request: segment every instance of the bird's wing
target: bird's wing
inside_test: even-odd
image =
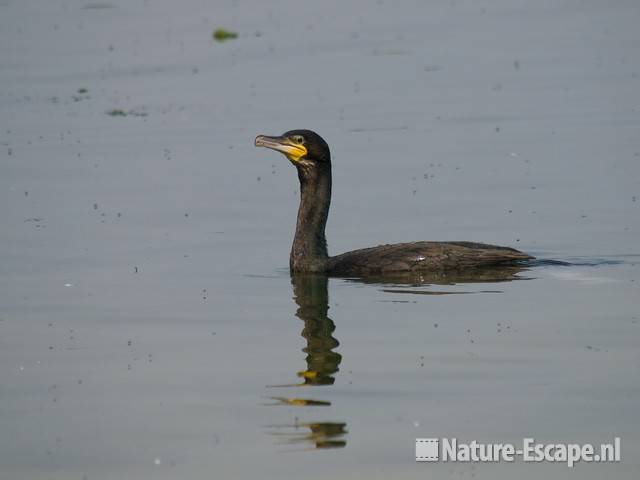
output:
[[[337,275],[344,274],[361,274],[365,275],[396,272],[401,271],[429,271],[460,270],[501,265],[534,258],[512,248],[469,242],[415,242],[379,246],[347,252],[329,259],[329,273]]]

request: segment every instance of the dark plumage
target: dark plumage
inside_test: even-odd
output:
[[[419,242],[384,245],[347,252],[333,257],[328,256],[325,232],[331,197],[331,161],[329,146],[318,134],[309,130],[292,130],[278,137],[259,135],[255,140],[255,145],[270,148],[281,152],[297,167],[301,195],[295,235],[290,256],[290,268],[292,272],[322,273],[341,276],[361,276],[413,272],[457,271],[509,264],[534,258],[526,254],[511,248],[471,242]]]

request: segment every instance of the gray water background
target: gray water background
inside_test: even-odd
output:
[[[0,10],[0,479],[290,478],[637,478],[640,452],[638,259],[640,154],[640,3],[633,1],[473,1],[388,2],[25,1],[2,0]],[[329,310],[341,360],[333,386],[271,387],[300,383],[306,355],[287,265],[298,199],[296,172],[281,155],[252,146],[256,133],[277,134],[292,128],[313,128],[328,140],[333,153],[334,195],[327,233],[331,253],[383,243],[416,240],[473,240],[514,246],[539,257],[575,262],[574,267],[536,266],[514,282],[405,287],[330,279]],[[415,464],[414,438],[431,436],[518,443],[527,435],[545,441],[602,443],[621,436],[624,460],[618,464],[580,464],[574,470],[558,464]],[[336,448],[325,448],[312,426],[337,423]],[[210,35],[218,26],[239,32],[239,38],[218,44]],[[329,406],[299,406],[270,398],[324,400]],[[472,292],[464,295],[421,295],[430,292]],[[127,116],[108,115],[117,108]]]

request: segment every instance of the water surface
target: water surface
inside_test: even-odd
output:
[[[636,478],[640,451],[638,261],[640,149],[638,4],[630,2],[386,2],[308,2],[32,1],[0,1],[0,475],[10,479],[235,478],[532,478]],[[472,240],[514,246],[541,258],[571,262],[571,267],[542,263],[508,276],[405,283],[394,280],[291,279],[286,269],[298,198],[296,172],[282,156],[252,146],[256,133],[278,134],[295,127],[320,131],[332,147],[334,170],[333,204],[327,231],[331,253],[383,243],[417,240]],[[622,436],[623,463],[613,465],[445,464],[415,464],[414,438],[432,436],[513,443],[529,435],[545,441],[602,443]],[[218,26],[240,32],[237,39],[217,44],[210,35]]]

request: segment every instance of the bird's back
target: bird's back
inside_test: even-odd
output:
[[[363,275],[382,274],[396,272],[425,272],[449,270],[461,270],[502,265],[534,258],[515,249],[474,242],[418,242],[384,245],[351,251],[328,259],[327,273],[335,275]]]

